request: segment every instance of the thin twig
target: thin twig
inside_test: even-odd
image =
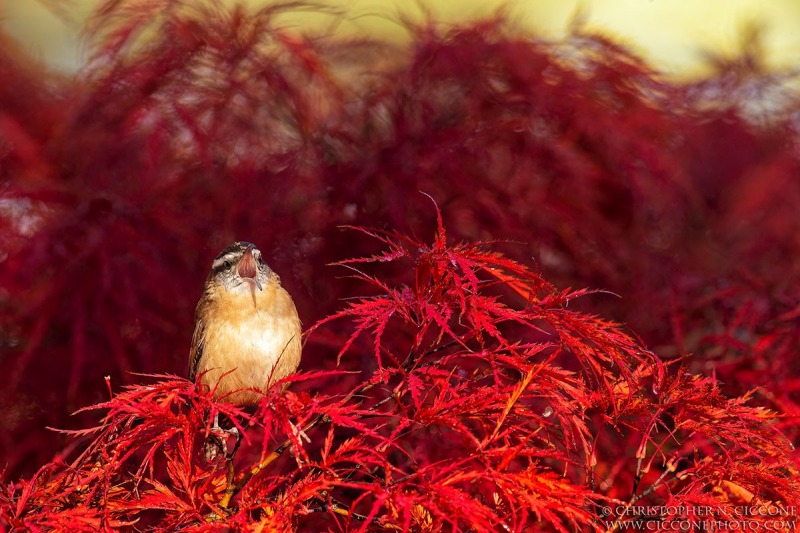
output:
[[[220,503],[221,507],[226,508],[232,500],[252,478],[271,464],[283,454],[292,445],[292,439],[289,438],[276,448],[264,459],[258,464],[245,473],[239,481],[231,488],[227,489]],[[305,433],[309,431],[319,424],[331,420],[327,415],[319,415],[301,429],[301,433]],[[368,383],[357,389],[346,396],[344,401],[347,402],[355,396],[362,394],[375,385]]]
[[[292,445],[292,439],[288,438],[260,462],[243,475],[241,479],[235,484],[231,482],[232,464],[232,457],[228,467],[228,476],[229,480],[223,497],[220,502],[220,507],[227,508],[232,500],[244,487],[254,477],[280,457]],[[327,415],[319,415],[301,429],[300,433],[306,433],[321,423],[331,421]],[[345,398],[344,403],[376,386],[372,383],[368,383],[349,393]],[[437,347],[425,353],[420,359],[431,354],[449,347],[455,343],[454,341],[441,346]],[[389,396],[368,409],[372,411],[395,397]],[[415,360],[410,354],[403,367],[411,366],[409,363]]]
[[[220,503],[220,507],[227,508],[231,501],[253,477],[271,464],[283,454],[292,444],[292,439],[286,439],[283,443],[274,450],[263,460],[244,474],[240,480],[234,484],[230,482]],[[319,415],[306,425],[301,431],[303,433],[307,432],[320,423],[330,419],[325,415]],[[229,474],[231,473],[232,465],[232,460],[229,464]]]

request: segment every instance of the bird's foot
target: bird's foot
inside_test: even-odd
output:
[[[224,429],[218,426],[214,426],[211,430],[204,443],[204,453],[207,462],[214,462],[223,457],[227,459],[231,459],[237,450],[240,442],[240,432],[235,426],[229,429]],[[232,437],[234,440],[233,446],[229,448],[228,442]]]
[[[305,441],[310,444],[311,440],[305,432],[303,428],[299,427],[290,421],[288,421],[291,428],[293,434],[298,441]]]

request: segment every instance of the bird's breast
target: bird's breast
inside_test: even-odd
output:
[[[301,339],[301,328],[296,309],[288,293],[276,283],[270,283],[261,292],[254,288],[252,293],[226,293],[218,295],[208,308],[202,358],[198,366],[198,373],[206,372],[201,378],[204,385],[216,390],[215,396],[239,404],[257,403],[260,397],[257,392],[237,390],[250,388],[263,391],[276,381],[296,371],[300,361]]]

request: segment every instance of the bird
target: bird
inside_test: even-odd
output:
[[[195,313],[195,325],[189,357],[189,379],[213,392],[213,398],[241,406],[250,406],[258,404],[267,390],[276,382],[294,373],[298,368],[301,358],[301,323],[293,299],[281,285],[280,278],[264,261],[260,250],[251,242],[239,241],[228,246],[214,259]],[[217,414],[211,431],[221,431]],[[226,432],[236,434],[238,447],[238,433],[234,428]],[[215,455],[207,446],[207,457]],[[221,449],[227,453],[223,442]]]

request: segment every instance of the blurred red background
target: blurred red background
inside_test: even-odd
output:
[[[82,427],[93,417],[69,415],[76,409],[108,398],[103,376],[110,376],[113,389],[140,380],[133,372],[185,374],[194,308],[213,257],[234,239],[256,242],[295,299],[305,326],[341,308],[340,296],[359,290],[327,263],[376,251],[374,242],[339,225],[377,226],[428,235],[435,229],[435,214],[423,192],[437,200],[452,240],[502,240],[498,247],[511,257],[536,264],[556,286],[605,289],[619,296],[595,295],[580,302],[584,309],[624,323],[665,359],[684,358],[691,371],[716,376],[729,396],[756,389],[755,402],[787,415],[780,428],[798,444],[800,312],[800,188],[797,139],[798,102],[784,75],[763,71],[755,47],[735,60],[719,61],[708,79],[682,84],[666,81],[621,47],[599,36],[576,34],[557,47],[495,19],[437,32],[431,26],[409,27],[413,39],[408,48],[372,40],[313,39],[275,28],[272,12],[213,8],[211,2],[156,16],[143,7],[97,13],[88,36],[93,61],[76,77],[49,73],[9,44],[0,48],[0,339],[0,449],[6,481],[30,474],[71,442],[45,427]],[[332,369],[336,363],[324,341],[312,337],[304,353],[302,370]]]

